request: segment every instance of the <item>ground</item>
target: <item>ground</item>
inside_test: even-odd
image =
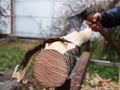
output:
[[[4,39],[0,39],[1,40],[0,47],[1,52],[0,53],[0,63],[2,63],[1,67],[0,65],[0,90],[2,89],[3,90],[4,90],[3,85],[6,81],[11,82],[10,78],[14,69],[15,66],[21,61],[24,56],[25,53],[29,50],[33,48],[39,44],[39,42],[40,44],[42,40],[34,39],[27,39],[11,38],[2,38]],[[29,70],[22,81],[19,84],[15,85],[16,89],[14,90],[41,90],[42,87],[36,82],[32,75],[32,70]],[[8,85],[8,87],[11,87],[11,85]],[[10,62],[12,63],[9,63]]]
[[[8,64],[3,65],[3,68],[1,64],[0,68],[0,90],[5,90],[7,89],[3,89],[4,84],[8,82],[12,82],[11,81],[10,77],[13,71],[15,66],[12,65],[16,65],[19,64],[19,63],[23,57],[25,53],[26,52],[31,49],[33,48],[43,41],[44,40],[34,39],[25,39],[13,38],[9,39],[11,38],[7,39],[2,39],[4,40],[0,39],[2,40],[0,44],[0,50],[2,51],[4,48],[5,50],[7,49],[11,49],[7,51],[9,52],[6,52],[5,51],[1,52],[0,53],[0,63],[3,60],[2,64],[6,63]],[[117,83],[113,82],[110,80],[103,78],[102,79],[99,75],[95,74],[92,78],[90,74],[89,76],[89,72],[87,72],[85,78],[83,86],[82,85],[82,90],[120,90],[118,89],[119,85]],[[34,78],[32,74],[32,70],[30,69],[25,76],[21,82],[14,87],[17,87],[11,90],[41,90],[42,88],[43,87],[39,85]],[[8,68],[9,69],[6,69],[8,65],[9,60],[11,63]],[[21,53],[19,54],[17,55],[19,56],[14,56],[14,55],[19,52]],[[14,62],[14,57],[16,61],[17,59],[18,61],[19,62]],[[8,87],[11,87],[9,83]],[[12,57],[13,55],[13,59]],[[17,51],[14,51],[15,50]],[[14,54],[11,54],[12,53]]]

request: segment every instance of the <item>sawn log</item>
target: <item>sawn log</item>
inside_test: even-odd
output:
[[[66,80],[71,73],[74,66],[75,66],[76,60],[76,55],[79,50],[78,49],[82,44],[86,42],[91,38],[92,34],[92,30],[89,28],[87,28],[79,32],[76,31],[65,36],[61,37],[62,38],[70,42],[64,42],[58,41],[51,43],[46,43],[45,48],[39,52],[35,58],[35,61],[33,63],[33,73],[35,78],[40,84],[46,88],[51,87],[57,87],[62,85]]]

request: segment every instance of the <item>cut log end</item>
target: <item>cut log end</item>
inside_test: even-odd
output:
[[[55,50],[50,49],[47,49],[43,50],[37,55],[33,64],[33,73],[35,78],[38,82],[39,83],[43,86],[46,87],[55,87],[60,86],[64,83],[68,76],[68,67],[66,61],[67,61],[64,55],[63,55],[57,51]]]

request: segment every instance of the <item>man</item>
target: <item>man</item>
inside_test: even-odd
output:
[[[108,28],[113,27],[120,25],[120,6],[116,7],[110,10],[100,13],[95,13],[93,17],[93,22],[88,21],[86,22],[90,28],[94,31],[98,31],[100,28],[98,27],[100,26],[96,24],[98,23],[94,23],[98,20],[99,20],[103,26],[104,27]]]

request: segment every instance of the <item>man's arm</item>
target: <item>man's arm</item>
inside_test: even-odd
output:
[[[106,28],[113,27],[120,25],[120,6],[118,7],[117,7],[107,11],[101,13],[102,15],[102,21],[101,21],[103,25],[103,27],[108,27]]]

